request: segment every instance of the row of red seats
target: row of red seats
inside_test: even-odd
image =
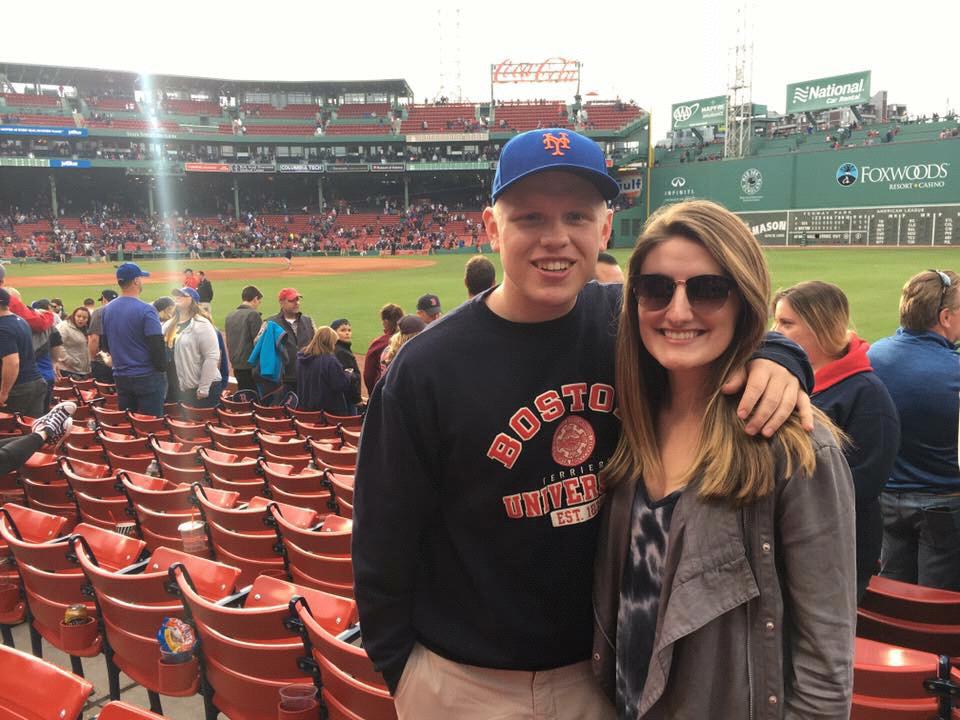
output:
[[[392,700],[357,642],[356,609],[353,600],[285,579],[274,569],[254,577],[251,586],[245,588],[244,572],[220,557],[216,561],[161,547],[139,563],[136,559],[146,551],[145,542],[87,525],[78,525],[69,539],[58,535],[57,517],[7,504],[0,518],[0,532],[11,548],[23,576],[27,606],[41,611],[30,615],[33,625],[46,641],[77,658],[105,654],[112,698],[118,697],[120,670],[147,689],[153,711],[162,712],[159,695],[186,696],[202,692],[209,718],[221,711],[233,720],[251,720],[275,716],[279,689],[294,682],[315,682],[322,690],[329,717],[395,719]],[[165,665],[156,640],[156,630],[166,617],[180,617],[193,625],[201,640],[195,659],[181,665]],[[93,619],[73,629],[59,624],[65,606],[85,601]],[[94,588],[93,601],[81,593],[86,582]],[[271,504],[270,512],[285,518],[280,508]],[[255,510],[244,521],[254,522]]]

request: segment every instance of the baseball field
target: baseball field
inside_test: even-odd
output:
[[[398,303],[406,312],[414,312],[417,298],[428,291],[439,296],[445,312],[464,301],[463,268],[470,254],[409,257],[295,258],[291,271],[285,271],[283,259],[175,261],[147,261],[141,265],[153,275],[146,282],[145,300],[151,301],[181,284],[183,268],[204,269],[214,286],[213,316],[220,327],[226,314],[239,304],[241,287],[255,283],[265,295],[262,309],[266,314],[276,312],[276,296],[281,287],[296,287],[304,296],[302,308],[319,326],[345,316],[354,326],[354,350],[362,354],[373,337],[381,333],[378,310],[386,302]],[[861,248],[769,249],[767,253],[775,288],[810,279],[828,280],[842,287],[850,299],[854,326],[861,336],[871,341],[895,331],[899,293],[905,280],[918,271],[930,268],[957,268],[959,256],[950,248]],[[116,288],[113,264],[88,264],[76,261],[69,264],[8,264],[6,285],[17,288],[27,302],[44,297],[60,297],[69,312],[87,297],[97,298],[103,288]],[[624,267],[630,254],[627,249],[613,251]],[[500,278],[498,256],[491,255],[498,269]]]

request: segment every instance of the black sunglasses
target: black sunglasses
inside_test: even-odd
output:
[[[676,287],[680,285],[685,287],[687,299],[693,309],[698,312],[705,313],[714,312],[723,307],[734,288],[734,283],[730,278],[719,275],[698,275],[682,281],[660,274],[644,274],[633,277],[631,284],[631,290],[638,305],[646,311],[659,311],[667,307],[672,300]]]
[[[942,271],[934,269],[929,269],[928,272],[936,273],[940,279],[941,285],[941,291],[940,302],[938,312],[943,309],[946,295],[952,285],[951,279],[947,274]]]

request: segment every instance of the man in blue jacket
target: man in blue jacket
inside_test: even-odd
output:
[[[960,592],[960,468],[958,464],[958,414],[960,410],[960,358],[955,349],[960,336],[960,275],[951,271],[927,270],[912,277],[903,288],[900,304],[900,326],[895,335],[876,341],[867,352],[871,365],[887,388],[900,416],[901,436],[899,451],[881,500],[884,522],[881,574],[901,581]]]

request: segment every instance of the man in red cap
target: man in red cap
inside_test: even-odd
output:
[[[282,382],[288,389],[295,392],[297,387],[297,352],[308,344],[313,337],[315,330],[314,324],[311,318],[301,312],[301,301],[303,296],[294,288],[284,288],[279,293],[280,312],[273,316],[264,319],[264,325],[261,329],[261,333],[268,322],[273,321],[286,331],[283,339],[285,360]]]

